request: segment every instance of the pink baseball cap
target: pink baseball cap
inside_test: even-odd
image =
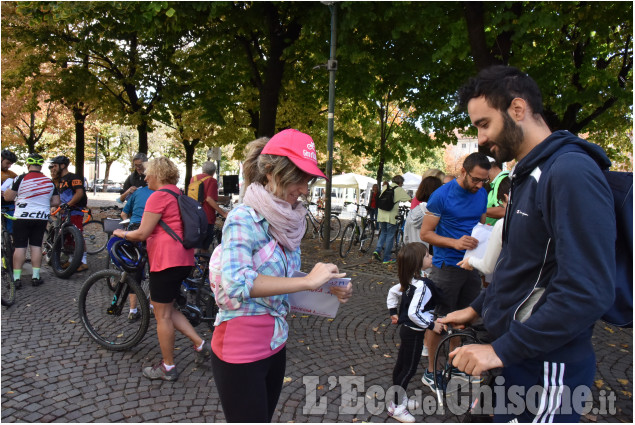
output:
[[[307,174],[319,177],[326,178],[325,174],[317,167],[317,158],[314,141],[310,136],[295,129],[287,129],[276,134],[270,139],[262,150],[261,154],[267,154],[287,157],[299,168]]]

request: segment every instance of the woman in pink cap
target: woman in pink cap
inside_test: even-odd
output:
[[[219,307],[212,342],[212,368],[227,422],[271,422],[282,387],[286,363],[285,345],[288,334],[288,325],[285,318],[289,311],[288,294],[318,288],[330,279],[344,276],[334,264],[317,263],[309,274],[303,277],[289,277],[300,270],[300,243],[305,230],[305,209],[297,197],[308,194],[308,184],[317,177],[326,178],[318,167],[314,143],[310,136],[291,128],[274,135],[271,139],[261,138],[247,144],[244,166],[243,203],[229,213],[223,229],[223,247],[221,257],[221,282],[215,289],[216,301]],[[332,293],[345,303],[353,293],[351,283],[347,287],[331,288]]]

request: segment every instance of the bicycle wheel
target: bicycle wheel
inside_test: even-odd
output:
[[[360,251],[365,254],[372,246],[373,241],[375,232],[374,227],[371,222],[367,222],[364,226],[361,237],[360,246]]]
[[[43,261],[48,265],[52,265],[52,253],[54,241],[54,234],[52,225],[49,223],[43,237],[42,250]]]
[[[449,353],[458,347],[468,344],[478,343],[475,337],[468,333],[459,330],[458,332],[447,335],[440,341],[435,353],[434,362],[435,368],[439,374],[438,380],[440,389],[436,392],[437,400],[440,406],[457,416],[458,422],[462,422],[459,416],[468,413],[471,405],[471,399],[467,403],[463,397],[467,394],[469,394],[470,399],[472,395],[471,387],[474,386],[469,378],[452,366],[449,361]]]
[[[84,243],[81,231],[74,226],[70,225],[62,228],[62,233],[55,241],[52,250],[52,267],[55,275],[61,278],[68,278],[74,273],[81,263],[84,247]]]
[[[335,241],[339,235],[341,228],[341,224],[339,218],[335,215],[331,215],[329,222],[330,226],[330,235],[329,242]],[[324,233],[323,235],[324,225],[324,220],[321,221],[319,231],[320,239],[324,239]]]
[[[355,233],[356,227],[354,223],[350,223],[345,227],[340,243],[340,250],[339,250],[341,258],[345,258],[349,252],[352,246],[355,239]]]
[[[1,289],[1,304],[8,307],[14,304],[16,295],[15,284],[13,277],[12,256],[12,246],[9,233],[3,230],[2,235],[2,249],[1,253],[2,255],[1,262],[2,260]]]
[[[89,336],[96,342],[107,349],[115,351],[125,350],[134,346],[140,342],[147,331],[149,323],[149,307],[148,300],[143,291],[131,277],[117,270],[109,269],[92,274],[84,283],[80,291],[78,302],[79,314],[82,323]],[[135,321],[128,321],[129,299],[130,294],[137,295],[137,308],[142,317]],[[109,280],[113,280],[117,283],[114,293],[109,286]]]
[[[404,243],[403,240],[403,229],[399,228],[396,233],[395,237],[394,246],[394,253],[397,254],[401,248],[402,248]]]
[[[108,241],[108,234],[104,230],[102,221],[92,220],[83,225],[83,235],[87,254],[95,254],[104,250]]]
[[[306,219],[306,227],[304,235],[305,240],[306,239],[313,239],[317,236],[317,232],[315,231],[315,227],[311,219],[307,214]]]

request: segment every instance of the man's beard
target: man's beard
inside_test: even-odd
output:
[[[505,112],[503,112],[503,128],[497,137],[492,141],[488,143],[488,149],[491,145],[496,146],[496,151],[489,150],[498,163],[504,163],[513,160],[517,155],[524,138],[523,129],[515,123],[515,121]]]

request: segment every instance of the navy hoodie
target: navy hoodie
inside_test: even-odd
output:
[[[525,359],[536,359],[559,362],[581,360],[593,353],[591,338],[594,324],[612,304],[614,298],[616,229],[612,193],[601,170],[610,167],[610,161],[600,147],[581,139],[566,131],[556,131],[536,147],[512,169],[510,198],[505,217],[502,248],[491,283],[471,305],[482,318],[487,329],[496,339],[491,345],[505,366],[520,363]],[[541,170],[542,163],[553,155],[558,155],[550,168]],[[575,144],[577,151],[563,153],[557,151],[570,144]],[[538,181],[542,182],[541,195],[537,197]]]

